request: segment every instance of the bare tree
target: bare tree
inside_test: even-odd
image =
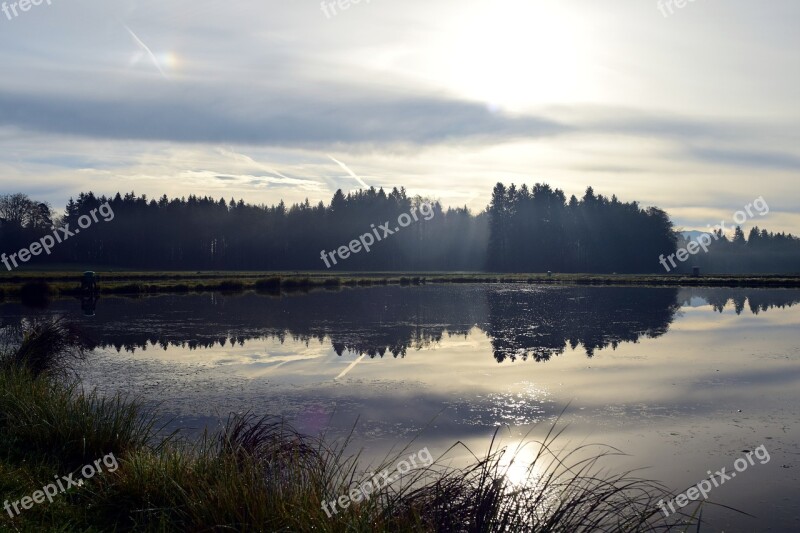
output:
[[[0,218],[4,219],[5,224],[20,227],[28,226],[35,217],[33,212],[38,209],[36,205],[27,195],[20,193],[12,194],[0,195]]]
[[[46,231],[50,230],[53,226],[53,213],[49,204],[44,202],[36,203],[31,211],[31,215],[27,225],[34,229]]]

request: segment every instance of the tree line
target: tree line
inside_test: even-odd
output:
[[[779,274],[800,273],[800,239],[790,234],[770,232],[757,226],[752,227],[746,237],[742,228],[737,226],[732,237],[725,236],[721,230],[715,230],[713,239],[706,254],[701,253],[694,256],[689,264],[679,264],[677,272],[687,272],[693,266],[701,267],[701,271],[728,274],[763,273],[775,273]],[[679,236],[679,247],[684,248],[689,244],[689,240]]]
[[[352,255],[330,269],[341,271],[441,271],[659,273],[659,255],[674,253],[683,241],[664,210],[597,194],[590,186],[580,199],[544,184],[509,186],[499,183],[494,187],[489,207],[474,215],[466,207],[444,208],[440,203],[408,195],[403,188],[390,190],[371,188],[348,193],[337,190],[330,202],[262,205],[195,195],[171,199],[164,195],[157,199],[129,193],[108,197],[88,192],[69,199],[62,216],[55,216],[51,206],[19,193],[0,196],[0,250],[10,255],[66,223],[74,229],[79,218],[106,203],[114,210],[113,222],[97,224],[55,247],[51,254],[35,257],[27,266],[63,265],[92,268],[187,270],[327,270],[320,256],[322,251],[333,251],[387,223],[393,233],[373,246],[370,252]],[[800,238],[753,228],[747,239],[739,227],[733,238],[716,240],[709,253],[693,257],[706,272],[739,272],[800,271]],[[417,217],[406,227],[399,228],[398,218],[418,210],[422,203],[431,203],[433,215],[427,219]]]
[[[507,188],[500,182],[494,188],[488,211],[490,226],[487,261],[488,269],[494,271],[533,272],[554,271],[559,272],[642,273],[655,271],[654,259],[665,250],[675,250],[677,241],[672,223],[665,212],[655,207],[641,208],[637,202],[622,203],[614,195],[610,198],[596,194],[590,186],[580,200],[572,195],[567,202],[564,192],[544,184],[535,184],[530,190],[525,184],[518,188],[513,184]]]

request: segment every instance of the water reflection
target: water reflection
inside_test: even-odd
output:
[[[800,364],[798,290],[559,287],[496,285],[460,286],[384,287],[313,293],[280,298],[254,294],[165,296],[139,299],[101,298],[91,316],[85,316],[79,300],[56,300],[46,309],[30,309],[11,302],[1,305],[4,332],[14,331],[24,319],[44,314],[65,314],[82,323],[100,349],[77,370],[84,385],[103,394],[129,393],[162,410],[167,427],[198,435],[236,411],[283,415],[304,433],[346,436],[357,430],[353,445],[378,461],[394,446],[421,435],[426,446],[443,452],[459,440],[480,454],[498,426],[508,424],[507,439],[513,446],[537,423],[548,426],[570,405],[563,422],[570,424],[567,445],[594,441],[632,453],[617,470],[653,465],[645,475],[681,490],[747,450],[767,443],[774,461],[748,473],[751,481],[719,488],[714,497],[718,502],[761,515],[759,521],[743,524],[741,516],[716,518],[725,531],[796,530],[796,488],[800,482],[797,444],[800,440]],[[113,353],[114,349],[148,352],[131,356]],[[511,476],[521,477],[520,466],[509,465]]]
[[[614,348],[621,342],[637,342],[641,336],[657,337],[666,333],[679,307],[677,299],[678,289],[646,288],[568,287],[557,290],[539,290],[517,291],[512,289],[487,292],[488,316],[485,331],[492,340],[495,358],[499,361],[533,358],[537,362],[550,360],[552,356],[562,354],[568,344],[574,350],[579,344],[584,347],[587,356],[592,357],[595,351],[610,346]]]
[[[680,291],[680,301],[682,305],[691,305],[692,300],[699,300],[700,305],[711,305],[715,311],[722,313],[730,303],[736,314],[741,315],[747,307],[753,315],[757,315],[761,312],[774,308],[783,308],[790,307],[798,303],[799,298],[797,289],[758,289],[744,288],[740,289],[722,288],[705,288],[701,289],[684,289]]]
[[[738,315],[748,308],[752,314],[800,303],[800,291],[779,289],[554,287],[499,285],[473,286],[385,287],[316,292],[304,295],[278,297],[254,294],[232,295],[214,294],[152,297],[139,299],[111,298],[81,303],[80,315],[73,300],[58,300],[42,311],[7,302],[2,307],[2,325],[14,330],[25,317],[46,314],[68,314],[81,321],[94,346],[131,352],[153,346],[195,349],[238,344],[243,345],[249,340],[267,338],[331,344],[337,354],[354,353],[372,358],[405,357],[409,351],[435,345],[445,337],[468,336],[473,327],[481,330],[490,338],[494,358],[499,362],[531,359],[541,363],[580,345],[591,358],[597,350],[665,335],[681,308],[708,304],[721,313],[730,303]]]

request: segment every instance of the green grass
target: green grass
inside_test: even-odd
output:
[[[247,414],[231,416],[221,431],[191,442],[173,434],[164,438],[154,428],[155,413],[121,397],[104,398],[83,390],[58,371],[58,364],[29,366],[37,357],[18,355],[22,347],[8,347],[0,356],[0,491],[4,500],[20,500],[59,476],[78,472],[81,466],[113,453],[119,464],[117,471],[104,473],[48,503],[42,503],[12,519],[0,512],[0,531],[314,531],[327,532],[420,531],[465,532],[523,531],[659,531],[671,529],[654,503],[668,494],[663,487],[629,472],[610,474],[601,464],[613,451],[590,452],[588,446],[568,453],[556,451],[560,433],[551,428],[539,440],[529,435],[522,446],[536,447],[527,481],[511,485],[507,472],[519,458],[521,449],[505,449],[492,442],[489,452],[462,468],[445,465],[449,453],[464,451],[459,443],[438,460],[409,472],[406,477],[329,517],[321,504],[345,495],[370,477],[356,456],[345,455],[348,441],[333,443],[300,434],[280,420]],[[59,341],[51,334],[64,328],[59,323],[43,323],[23,336],[44,352],[38,358],[53,357],[63,362],[81,346],[74,337]],[[390,470],[416,446],[411,444],[370,471]]]

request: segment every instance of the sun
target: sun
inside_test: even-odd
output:
[[[446,50],[446,63],[440,71],[444,86],[461,96],[485,102],[493,110],[519,111],[542,104],[572,102],[581,97],[587,89],[584,85],[588,68],[586,61],[589,53],[587,33],[580,20],[558,7],[556,3],[539,0],[501,0],[464,9],[452,21],[452,26],[443,45]]]

